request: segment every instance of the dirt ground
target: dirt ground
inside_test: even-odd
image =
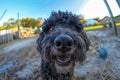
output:
[[[91,31],[87,31],[87,34],[90,40],[91,44],[90,49],[87,53],[87,58],[82,64],[78,64],[76,65],[74,70],[75,74],[75,79],[78,80],[120,80],[120,28],[118,28],[118,35],[116,36],[114,36],[112,30],[110,29],[104,29]],[[0,80],[36,80],[40,80],[40,67],[41,57],[39,53],[37,52],[36,47],[36,43],[37,37],[35,37],[33,38],[19,40],[10,44],[9,43],[5,46],[2,48],[0,48]],[[98,49],[102,47],[105,48],[108,50],[109,58],[105,61],[100,58],[97,52]]]

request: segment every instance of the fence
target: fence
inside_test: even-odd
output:
[[[8,30],[4,30],[0,31],[0,45],[4,43],[6,43],[13,40],[13,34],[12,29],[6,29]]]

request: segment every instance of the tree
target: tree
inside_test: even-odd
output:
[[[81,21],[83,25],[85,25],[87,21],[84,16],[85,15],[79,15],[80,21]]]
[[[13,18],[8,19],[8,21],[6,22],[4,22],[3,26],[7,27],[8,28],[14,27],[18,25],[18,24],[21,25],[21,26],[31,28],[29,27],[33,28],[36,27],[40,28],[41,27],[43,22],[42,19],[43,18],[36,18],[38,19],[32,18],[26,17],[28,18],[23,18],[18,21],[18,19],[16,20]],[[18,23],[18,22],[19,22],[20,23]]]
[[[21,25],[24,27],[32,27],[31,22],[32,18],[22,18],[21,21]]]
[[[38,26],[36,27],[41,27],[43,23],[42,18],[39,18],[35,21],[37,21],[36,25]]]
[[[24,27],[30,27],[34,28],[35,26],[40,27],[41,27],[42,23],[42,19],[40,18],[37,19],[37,20],[33,18],[22,18],[21,21],[21,25]]]
[[[8,29],[14,27],[11,23],[8,22],[4,22],[3,25],[5,28],[6,29]]]
[[[99,22],[100,22],[101,19],[98,17],[94,18],[93,19],[95,20]]]
[[[98,22],[94,22],[94,26],[99,25],[99,23]]]

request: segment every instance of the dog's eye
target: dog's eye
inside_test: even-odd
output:
[[[48,32],[49,33],[53,31],[53,28],[50,28]]]

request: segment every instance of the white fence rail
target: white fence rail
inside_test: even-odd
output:
[[[4,30],[0,31],[0,44],[6,43],[13,40],[13,34],[12,29],[6,29],[8,30]]]

